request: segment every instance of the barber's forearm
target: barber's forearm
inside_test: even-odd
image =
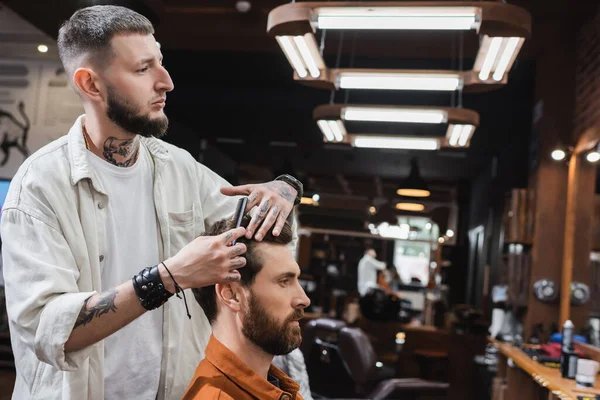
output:
[[[103,293],[94,295],[85,301],[69,338],[65,344],[65,352],[73,352],[94,344],[107,337],[125,326],[146,312],[136,295],[131,281],[127,281],[114,288]]]

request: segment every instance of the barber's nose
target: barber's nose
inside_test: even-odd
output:
[[[162,71],[162,74],[157,85],[160,91],[164,91],[169,92],[173,90],[174,88],[174,84],[170,76],[170,75],[164,66],[161,66]]]

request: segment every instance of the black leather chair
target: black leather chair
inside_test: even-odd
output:
[[[304,329],[302,348],[304,354],[312,391],[328,397],[363,398],[378,400],[400,398],[404,400],[411,399],[437,399],[444,398],[449,385],[445,383],[428,381],[416,378],[394,378],[395,372],[393,368],[386,367],[377,362],[376,354],[366,334],[360,329],[347,327],[343,321],[324,319],[319,319],[308,322]]]

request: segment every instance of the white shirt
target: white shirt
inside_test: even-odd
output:
[[[360,296],[366,295],[370,288],[374,288],[378,287],[377,282],[377,270],[384,270],[387,263],[379,261],[366,253],[359,262],[358,267],[358,280],[357,285]]]
[[[88,157],[94,169],[94,175],[105,189],[108,196],[108,204],[106,210],[106,232],[107,253],[101,264],[101,286],[103,292],[115,287],[131,278],[144,268],[158,264],[159,257],[157,224],[153,196],[153,180],[150,156],[145,148],[140,146],[138,158],[134,165],[125,168],[112,165],[88,151]],[[163,316],[161,310],[153,310],[144,314],[104,340],[104,399],[127,399],[154,400],[158,393],[162,352],[162,332]]]
[[[0,227],[3,244],[2,252],[8,317],[17,375],[12,399],[74,400],[89,399],[104,399],[104,354],[105,340],[76,352],[65,353],[64,347],[85,300],[96,293],[102,292],[101,259],[110,253],[106,238],[109,198],[103,185],[92,173],[82,133],[82,115],[67,135],[43,147],[26,160],[13,178],[3,209]],[[171,257],[213,223],[234,214],[238,198],[220,195],[219,188],[230,185],[212,171],[199,163],[186,151],[154,138],[141,138],[142,146],[150,153],[153,170],[153,196],[158,225],[158,248],[160,261]],[[158,310],[163,313],[162,354],[158,399],[181,399],[204,352],[212,329],[190,290],[186,290],[192,319],[188,321],[182,301],[174,297]],[[139,233],[137,227],[125,225],[131,236]],[[294,229],[293,247],[298,239]]]

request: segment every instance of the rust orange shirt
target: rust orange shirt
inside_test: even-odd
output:
[[[299,385],[275,366],[271,365],[269,371],[269,377],[278,380],[279,388],[258,374],[242,361],[230,350],[211,335],[206,350],[205,358],[201,361],[196,370],[193,378],[184,396],[183,400],[287,400],[303,400],[298,392]]]

